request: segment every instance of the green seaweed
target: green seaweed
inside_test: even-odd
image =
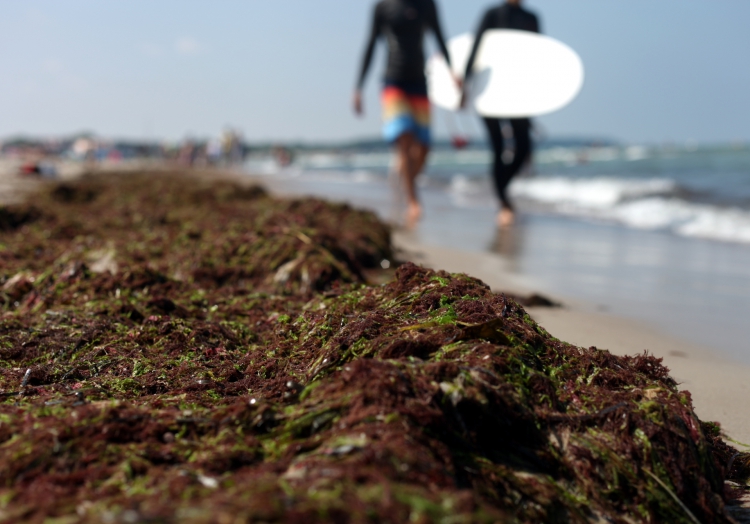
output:
[[[579,348],[560,341],[536,324],[517,301],[468,276],[428,270],[407,263],[390,272],[381,270],[382,260],[395,261],[388,229],[374,215],[318,200],[277,200],[258,189],[225,181],[148,173],[103,175],[47,188],[28,203],[1,211],[0,262],[0,522],[443,522],[686,522],[727,523],[725,479],[743,483],[750,475],[750,459],[723,442],[720,427],[698,420],[688,393],[679,391],[660,361],[646,354],[618,358],[605,350]]]

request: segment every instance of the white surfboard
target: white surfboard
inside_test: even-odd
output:
[[[469,103],[482,116],[502,118],[518,118],[539,116],[559,110],[574,100],[583,87],[585,74],[582,60],[576,52],[565,44],[547,36],[516,30],[490,30],[484,34],[476,57],[472,78],[468,87]],[[441,53],[437,53],[428,60],[427,73],[429,96],[433,104],[449,110],[459,110],[461,95],[456,86],[447,63]],[[448,43],[453,70],[458,77],[462,79],[474,41],[473,34],[465,34],[452,39]]]

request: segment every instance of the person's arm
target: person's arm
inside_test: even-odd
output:
[[[491,12],[488,11],[484,16],[476,32],[474,43],[466,66],[464,77],[464,85],[465,87],[473,73],[473,68],[481,41],[484,34],[492,25]]]
[[[372,22],[369,39],[367,44],[357,84],[356,91],[361,91],[364,85],[367,74],[370,67],[376,43],[381,33],[381,18],[380,3],[375,8],[372,19]]]
[[[536,15],[532,15],[533,19],[532,27],[532,31],[536,33],[541,33],[541,26],[539,20],[539,19]]]
[[[434,33],[439,47],[449,65],[451,64],[450,55],[448,51],[438,13],[437,7],[433,0],[430,3],[430,18],[429,23]]]

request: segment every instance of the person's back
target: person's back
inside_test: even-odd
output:
[[[507,3],[502,5],[488,10],[485,15],[486,24],[489,29],[513,29],[534,32],[540,32],[539,22],[537,16],[531,12],[518,5]]]
[[[482,35],[486,31],[494,29],[512,29],[540,33],[541,31],[538,16],[520,6],[520,2],[507,2],[499,6],[487,10],[484,15],[477,31],[475,43],[468,62],[466,68],[464,79],[466,81],[471,77],[474,63]]]
[[[387,42],[388,56],[385,78],[386,82],[399,82],[421,84],[425,83],[424,68],[425,60],[423,43],[426,30],[435,30],[439,45],[444,46],[443,39],[437,17],[437,11],[433,0],[382,0],[376,5],[370,46],[378,35],[384,36]],[[369,51],[363,63],[358,85],[362,86],[372,55]]]

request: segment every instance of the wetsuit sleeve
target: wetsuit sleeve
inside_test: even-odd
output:
[[[379,3],[375,8],[372,19],[372,22],[369,39],[367,44],[357,84],[357,89],[362,89],[369,69],[372,61],[375,46],[382,30],[382,17],[380,5]]]
[[[450,55],[448,51],[439,17],[436,5],[432,0],[430,3],[430,25],[434,33],[441,51],[444,54],[445,58],[449,65],[451,64]]]
[[[532,27],[531,31],[535,32],[536,33],[542,33],[540,24],[539,19],[536,15],[532,15]]]
[[[464,77],[464,81],[467,82],[470,78],[472,74],[475,60],[483,35],[492,25],[492,14],[489,10],[484,16],[476,32],[475,39],[466,68]]]

